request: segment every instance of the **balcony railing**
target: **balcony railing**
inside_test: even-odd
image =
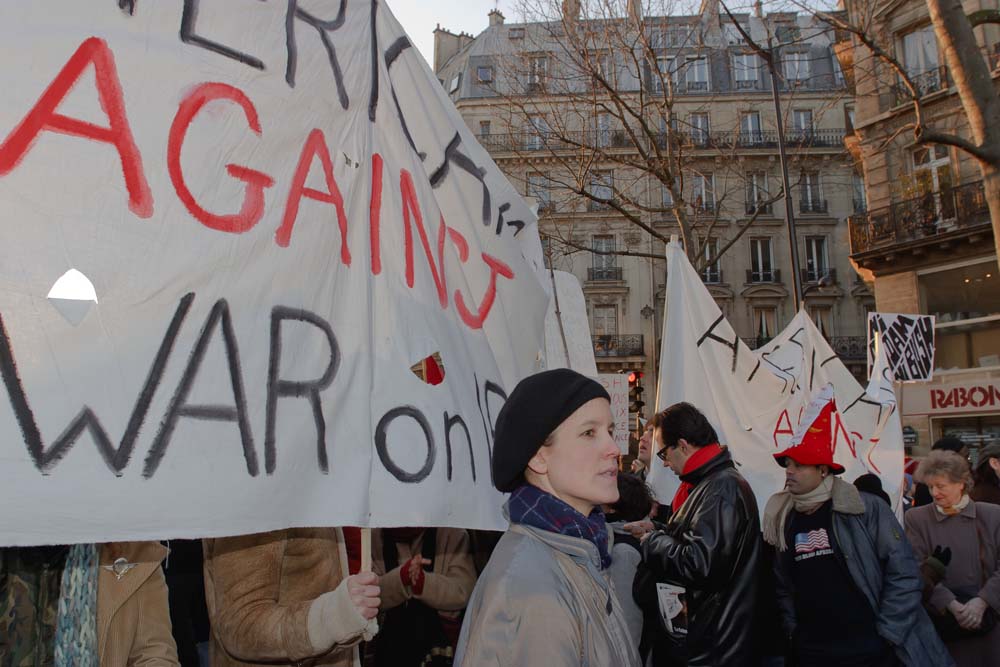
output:
[[[801,213],[827,213],[827,201],[823,199],[801,199],[799,209]]]
[[[623,271],[622,267],[613,266],[615,267],[594,267],[588,268],[587,279],[590,281],[619,281],[623,280]]]
[[[752,350],[756,350],[762,347],[771,341],[774,337],[764,336],[759,336],[755,337],[751,337],[743,338],[744,343]]]
[[[867,339],[863,336],[834,336],[826,338],[828,342],[838,356],[843,360],[858,361],[867,359]]]
[[[920,97],[948,88],[950,84],[946,67],[942,66],[909,75]],[[912,101],[912,94],[905,84],[900,81],[891,87],[894,97],[894,105],[900,105]]]
[[[803,284],[817,283],[825,277],[828,277],[829,284],[833,285],[837,284],[837,274],[835,268],[828,268],[822,267],[817,269],[812,269],[808,268],[800,269],[800,279]]]
[[[982,180],[911,199],[848,217],[852,254],[861,253],[880,247],[924,239],[932,239],[937,235],[961,229],[990,223],[990,216]]]
[[[723,282],[723,273],[721,269],[709,269],[700,271],[700,275],[703,282],[707,284],[719,284]]]
[[[623,129],[574,131],[528,130],[519,132],[482,134],[477,136],[478,142],[491,152],[548,151],[572,151],[580,148],[627,149],[634,147],[632,137]],[[708,132],[693,128],[684,128],[673,131],[672,140],[700,149],[778,149],[777,131],[766,130],[754,131],[728,131]],[[802,131],[793,130],[786,133],[786,146],[790,149],[833,148],[843,149],[845,132],[843,128]],[[665,132],[655,134],[654,142],[664,149],[671,136]]]
[[[622,335],[592,335],[595,357],[615,357],[638,356],[644,355],[643,334],[624,334]]]
[[[781,273],[779,269],[759,271],[749,270],[746,270],[746,283],[750,284],[763,283],[781,283]]]
[[[591,212],[607,211],[611,210],[610,204],[589,199],[587,201],[587,210]]]
[[[757,213],[761,215],[771,215],[773,211],[772,203],[759,203],[747,202],[745,209],[747,215],[753,215]]]

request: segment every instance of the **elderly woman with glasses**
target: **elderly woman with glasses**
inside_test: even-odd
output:
[[[943,579],[935,585],[928,604],[932,618],[946,645],[959,667],[996,665],[1000,650],[1000,630],[997,626],[997,614],[1000,608],[1000,506],[970,500],[969,492],[972,482],[968,461],[951,451],[933,451],[919,466],[917,476],[929,489],[934,503],[913,509],[905,515],[906,533],[920,560],[949,549],[952,556]]]

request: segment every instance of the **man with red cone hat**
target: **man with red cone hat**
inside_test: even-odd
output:
[[[770,498],[765,508],[763,525],[764,539],[776,549],[774,568],[780,619],[789,640],[790,665],[868,667],[954,665],[922,607],[919,569],[903,531],[888,505],[873,496],[861,493],[838,477],[846,469],[834,461],[833,419],[837,412],[831,384],[815,394],[789,447],[773,456],[786,471],[786,488]]]

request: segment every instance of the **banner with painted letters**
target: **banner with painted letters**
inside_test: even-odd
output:
[[[933,376],[935,356],[935,317],[931,315],[920,315],[872,312],[868,314],[868,363],[870,369],[876,356],[876,336],[885,350],[889,364],[897,381],[906,382],[931,380]]]
[[[759,350],[751,351],[732,329],[677,242],[667,246],[668,281],[657,405],[658,411],[679,401],[689,401],[703,412],[716,429],[722,443],[729,446],[738,469],[754,489],[761,513],[768,498],[784,487],[784,473],[772,456],[788,446],[814,391],[831,382],[837,409],[834,419],[834,460],[847,468],[843,478],[849,481],[868,471],[879,475],[888,494],[897,504],[901,489],[904,448],[891,372],[883,355],[877,359],[875,373],[867,386],[862,387],[843,364],[806,313],[802,310],[776,338]],[[654,458],[652,485],[660,502],[669,502],[679,481]]]
[[[0,365],[5,395],[0,399],[0,545],[236,535],[292,526],[425,525],[502,528],[501,497],[489,480],[493,424],[507,393],[520,378],[544,366],[543,323],[548,301],[535,218],[471,133],[383,1],[289,3],[230,0],[161,2],[51,0],[0,5],[0,35],[7,56],[0,65]],[[443,361],[444,381],[431,387],[409,369],[435,351]]]

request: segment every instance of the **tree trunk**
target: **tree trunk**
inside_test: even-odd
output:
[[[981,52],[971,24],[966,16],[960,0],[926,0],[933,26],[967,118],[974,143],[988,152],[991,159],[977,158],[983,178],[985,193],[990,211],[995,243],[1000,259],[1000,99],[995,88],[990,71]]]

